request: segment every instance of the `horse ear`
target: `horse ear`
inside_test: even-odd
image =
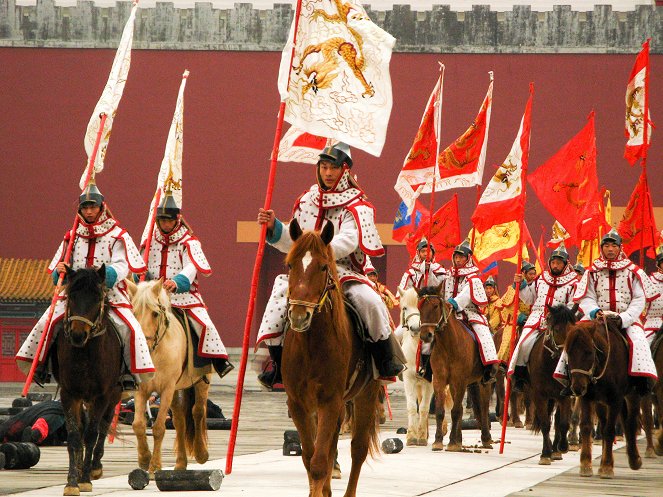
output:
[[[72,277],[75,272],[69,265],[65,263],[64,265],[65,269],[65,276],[67,276]]]
[[[443,288],[444,284],[444,282],[443,280],[436,288],[436,292],[438,295],[442,295]]]
[[[156,298],[157,297],[158,298],[163,288],[163,278],[159,278],[156,282],[152,289],[153,292]]]
[[[576,321],[581,318],[578,316],[579,304],[578,302],[577,302],[572,306],[571,310],[576,320]]]
[[[131,298],[135,297],[137,290],[137,286],[135,282],[131,279],[126,277],[125,281],[126,287]]]
[[[334,234],[334,228],[331,222],[327,222],[322,230],[321,235],[322,240],[327,246],[332,241]]]
[[[97,273],[102,281],[105,282],[106,280],[106,266],[104,262],[99,269],[98,268]]]
[[[294,217],[289,226],[289,230],[290,236],[293,241],[295,241],[301,237],[302,233],[302,231],[296,218],[295,219]]]
[[[397,292],[400,297],[402,297],[404,294],[405,293],[403,289],[399,286],[397,288]]]

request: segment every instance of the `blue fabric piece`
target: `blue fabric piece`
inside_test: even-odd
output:
[[[275,224],[270,237],[269,232],[268,233],[266,239],[268,243],[272,244],[276,243],[280,239],[283,229],[283,224],[279,219],[275,219]]]
[[[190,289],[190,281],[183,274],[178,274],[171,279],[177,284],[177,289],[175,293],[187,293]]]
[[[116,284],[117,280],[117,273],[115,269],[111,266],[106,266],[105,269],[105,274],[106,284],[107,288],[111,288]]]
[[[53,280],[53,284],[56,286],[59,278],[59,274],[57,270],[54,270],[51,274]]]
[[[595,319],[597,314],[600,310],[601,309],[597,308],[589,312],[590,319]]]
[[[525,314],[523,313],[518,314],[517,323],[518,326],[522,326],[526,323],[527,319],[528,316]]]
[[[526,281],[521,281],[520,287],[519,290],[522,290],[528,286],[526,285],[528,285]]]
[[[450,298],[446,301],[448,302],[453,306],[456,311],[460,310],[459,309],[458,303],[452,298]]]

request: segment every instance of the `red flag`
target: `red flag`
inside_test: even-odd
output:
[[[649,59],[649,40],[648,38],[637,57],[627,84],[626,99],[625,128],[625,135],[628,139],[625,147],[624,156],[633,167],[637,160],[646,156],[646,149],[651,141],[651,122],[649,112],[649,74],[650,70]]]
[[[392,233],[392,237],[395,241],[402,242],[408,235],[413,234],[421,223],[430,217],[429,211],[417,200],[411,214],[407,214],[407,208],[404,202],[400,202],[393,226]]]
[[[594,113],[592,111],[584,128],[543,165],[539,166],[535,172],[529,176],[528,180],[545,208],[562,224],[574,242],[596,238],[599,226],[603,226],[606,232],[610,230],[602,211],[602,198],[599,192],[596,170],[596,142],[594,124]]]
[[[524,204],[525,200],[523,178],[523,170],[527,169],[530,139],[531,117],[531,110],[533,95],[533,85],[530,85],[530,93],[520,125],[519,131],[509,154],[486,187],[471,218],[475,228],[479,232],[485,232],[493,226],[507,223],[521,219],[524,214]]]
[[[623,240],[623,250],[629,256],[633,253],[641,248],[658,246],[658,241],[657,230],[653,211],[653,207],[645,172],[643,171],[635,188],[630,198],[618,227],[618,231]],[[647,255],[653,255],[652,251]]]
[[[431,219],[427,219],[420,224],[414,236],[410,237],[407,242],[408,251],[413,258],[416,251],[416,245],[422,238],[428,237],[430,229],[430,237],[429,241],[434,245],[437,259],[450,259],[454,249],[461,242],[457,194],[455,194],[452,199],[440,208],[432,217],[432,226],[430,225]]]
[[[439,154],[438,159],[439,176],[436,181],[436,191],[460,187],[468,187],[481,184],[485,162],[492,104],[493,82],[493,74],[491,70],[489,88],[477,116],[468,129],[450,145]]]
[[[443,70],[430,96],[418,131],[411,148],[404,162],[402,170],[399,174],[394,188],[398,193],[407,206],[409,212],[413,208],[415,201],[421,193],[428,193],[432,191],[432,184],[436,169],[435,159],[438,153],[439,118],[442,100]]]

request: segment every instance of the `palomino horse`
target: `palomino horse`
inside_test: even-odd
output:
[[[614,474],[613,444],[615,437],[615,427],[617,419],[620,414],[627,445],[627,454],[630,468],[637,471],[642,464],[636,443],[636,434],[639,424],[639,397],[630,386],[628,376],[629,348],[616,320],[608,318],[598,321],[584,321],[570,327],[565,343],[571,380],[571,389],[575,395],[581,397],[581,455],[580,476],[592,476],[592,438],[593,412],[595,407],[602,429],[603,451],[599,471],[600,478],[612,478]]]
[[[563,386],[552,377],[564,346],[568,328],[577,322],[576,313],[578,306],[577,304],[571,309],[564,305],[549,306],[546,318],[547,330],[539,334],[531,351],[527,365],[530,379],[530,396],[534,408],[533,429],[535,433],[541,431],[543,439],[543,445],[539,465],[550,465],[552,460],[562,460],[562,454],[568,452],[568,443],[567,436],[569,427],[571,411],[571,398],[559,396]],[[552,443],[550,439],[551,417],[555,408],[555,437]]]
[[[370,357],[360,338],[352,329],[344,308],[343,296],[339,284],[333,251],[329,245],[334,235],[333,224],[327,223],[321,233],[309,231],[303,233],[297,221],[290,222],[290,235],[294,243],[286,259],[289,268],[289,327],[285,335],[283,353],[283,377],[289,410],[301,439],[303,461],[308,474],[311,497],[331,497],[331,476],[345,401],[354,399],[354,413],[351,449],[352,465],[345,497],[355,497],[359,474],[369,451],[373,454],[378,448],[378,427],[376,416],[380,383],[373,379]]]
[[[187,453],[192,456],[201,464],[208,461],[206,414],[210,372],[208,367],[204,370],[195,370],[187,363],[191,359],[188,348],[188,339],[182,325],[171,310],[170,299],[160,280],[139,283],[138,287],[130,285],[134,313],[144,332],[157,373],[151,380],[141,383],[135,395],[136,414],[132,426],[137,439],[138,461],[140,468],[149,471],[150,475],[161,468],[161,447],[166,428],[165,423],[172,402],[173,421],[176,431],[176,470],[185,470],[187,466]],[[161,399],[160,408],[152,427],[154,446],[151,454],[147,441],[145,409],[147,400],[152,392],[157,392]]]
[[[440,294],[443,284],[437,287],[428,287],[418,290],[421,319],[421,327],[420,336],[422,341],[429,343],[434,340],[431,357],[431,364],[433,372],[433,383],[436,401],[435,405],[437,426],[433,450],[438,451],[444,449],[442,423],[444,419],[446,388],[449,384],[454,406],[451,412],[452,424],[449,443],[446,451],[462,451],[462,439],[461,424],[463,411],[462,400],[468,385],[481,381],[484,369],[479,353],[478,346],[469,330],[465,330],[463,324],[458,320],[451,304],[445,302]],[[473,406],[477,420],[481,429],[481,439],[483,447],[492,448],[488,408],[491,394],[491,385],[480,385],[469,390],[473,398]]]
[[[121,390],[119,383],[121,372],[122,356],[119,338],[108,316],[109,308],[106,300],[105,265],[98,269],[85,268],[74,271],[67,267],[66,303],[65,318],[59,325],[52,356],[54,377],[58,382],[68,435],[67,440],[69,459],[69,470],[63,496],[78,496],[82,492],[92,492],[92,479],[99,479],[103,473],[101,459],[104,453],[105,439],[114,414],[114,409],[120,400]]]

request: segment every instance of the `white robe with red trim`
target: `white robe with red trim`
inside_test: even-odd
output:
[[[352,181],[348,170],[341,175],[336,186],[329,190],[322,190],[315,184],[296,201],[293,212],[293,219],[297,220],[302,230],[321,230],[325,222],[331,222],[334,227],[334,236],[330,244],[336,257],[338,274],[346,295],[357,309],[365,323],[373,340],[386,339],[391,332],[388,312],[381,299],[373,289],[372,283],[364,274],[366,265],[370,262],[367,256],[383,256],[384,250],[374,221],[374,207],[366,199],[364,194]],[[276,279],[259,330],[257,344],[265,340],[271,345],[280,344],[287,320],[287,297],[288,275],[279,275]],[[289,234],[289,224],[277,224],[279,232],[272,234],[273,239],[268,239],[269,243],[282,252],[287,253],[294,243]]]
[[[485,366],[499,362],[494,342],[486,318],[482,313],[480,309],[488,304],[488,300],[483,283],[479,276],[479,269],[475,266],[471,256],[465,266],[459,268],[455,267],[450,268],[449,273],[445,280],[444,299],[453,298],[458,306],[457,317],[461,320],[467,320],[470,324],[478,342],[481,359]]]
[[[626,332],[626,337],[629,344],[629,375],[657,378],[656,369],[640,318],[647,302],[655,299],[658,295],[656,288],[645,272],[626,257],[623,251],[615,261],[609,261],[602,258],[597,259],[585,273],[577,286],[574,298],[585,314],[582,320],[589,320],[591,312],[597,309],[618,313]],[[567,355],[564,351],[553,376],[563,382],[567,377]]]
[[[125,361],[134,373],[150,373],[155,371],[144,335],[139,323],[133,316],[131,303],[127,292],[125,280],[130,271],[138,273],[144,272],[146,268],[137,248],[128,233],[120,227],[115,219],[107,215],[105,208],[101,213],[97,222],[89,224],[81,220],[76,231],[70,262],[70,266],[75,270],[86,267],[99,267],[103,264],[114,269],[117,276],[115,283],[108,291],[107,296],[111,310],[109,314],[124,342]],[[47,310],[32,330],[30,334],[19,350],[16,357],[19,368],[27,374],[38,347],[39,340],[44,330],[49,311]],[[44,361],[46,353],[54,338],[52,331],[55,324],[63,318],[65,310],[65,296],[63,291],[56,303],[47,340],[40,356],[40,363]],[[63,260],[68,242],[72,234],[69,230],[48,267],[50,274],[54,271],[58,263]]]
[[[189,291],[171,293],[170,298],[172,306],[182,309],[188,317],[192,327],[200,339],[198,346],[197,354],[202,357],[221,358],[228,358],[228,354],[217,329],[211,319],[199,290],[198,273],[208,276],[212,270],[204,254],[199,240],[192,235],[186,226],[180,224],[170,234],[165,234],[155,225],[151,242],[148,260],[148,279],[172,279],[178,275],[184,276],[190,283]]]
[[[567,265],[561,275],[555,278],[547,269],[533,281],[520,290],[520,298],[523,303],[532,306],[531,312],[527,319],[520,338],[514,350],[509,367],[509,374],[513,373],[515,366],[526,366],[539,331],[547,330],[546,318],[548,311],[548,306],[565,305],[572,307],[573,303],[573,295],[576,288],[577,276],[571,265]]]
[[[438,286],[443,282],[447,272],[443,266],[437,262],[428,263],[419,260],[417,255],[413,260],[410,266],[403,275],[399,287],[404,290],[410,287],[414,287],[416,289],[420,289],[424,287],[425,274],[426,270],[426,266],[428,266],[428,277],[427,286]]]
[[[659,294],[659,296],[649,302],[646,310],[644,326],[645,334],[649,344],[651,346],[656,334],[663,324],[663,273],[659,272],[655,272],[650,275],[650,279]]]

